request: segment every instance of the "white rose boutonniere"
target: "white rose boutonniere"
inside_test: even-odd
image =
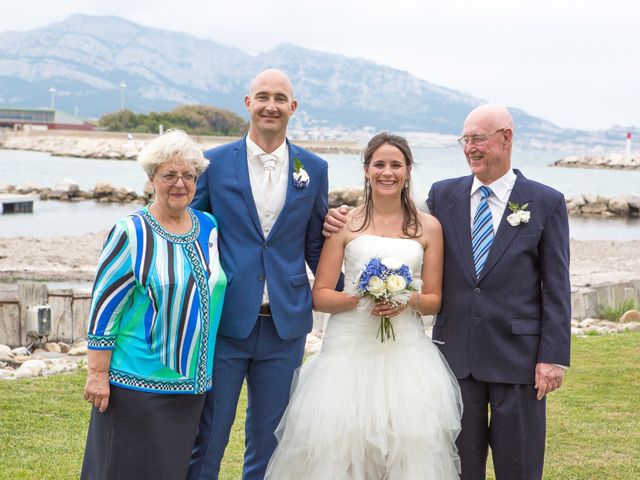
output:
[[[523,223],[528,223],[530,219],[531,212],[526,210],[529,204],[527,203],[520,205],[509,201],[508,206],[512,213],[507,217],[507,220],[511,226],[517,226]]]
[[[294,167],[293,178],[294,186],[299,189],[305,188],[310,182],[310,178],[308,174],[304,168],[304,166],[297,156],[294,159]]]

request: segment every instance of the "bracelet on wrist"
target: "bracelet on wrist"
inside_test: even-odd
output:
[[[416,293],[416,297],[415,301],[412,306],[413,309],[417,309],[420,299],[420,293],[418,292],[414,292]]]

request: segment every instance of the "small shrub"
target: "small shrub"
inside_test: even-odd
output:
[[[637,309],[639,308],[634,299],[628,299],[617,305],[613,307],[606,305],[600,304],[597,309],[599,318],[600,318],[615,322],[619,321],[620,317],[627,311]]]

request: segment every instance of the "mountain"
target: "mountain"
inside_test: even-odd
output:
[[[256,56],[210,40],[200,39],[188,34],[146,27],[118,17],[75,14],[62,21],[28,32],[6,32],[0,34],[0,106],[31,107],[48,107],[50,103],[49,87],[54,86],[56,108],[94,118],[119,109],[123,91],[126,108],[139,112],[167,110],[178,104],[203,103],[229,109],[247,118],[243,101],[250,79],[260,70],[270,67],[280,68],[288,73],[294,85],[299,108],[292,120],[292,128],[307,130],[315,127],[430,132],[445,134],[458,134],[468,110],[484,102],[466,94],[433,84],[403,71],[380,65],[367,60],[305,49],[292,44],[284,44]],[[593,140],[592,132],[562,129],[550,122],[530,115],[521,110],[511,109],[519,131],[535,142],[566,141],[582,136]],[[606,132],[601,132],[595,137],[607,139]]]

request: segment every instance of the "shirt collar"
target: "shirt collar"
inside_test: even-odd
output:
[[[261,155],[267,153],[247,136],[246,137],[246,145],[249,158],[259,157]],[[281,145],[272,152],[269,152],[276,157],[277,161],[281,161],[285,157],[286,147],[286,138]]]
[[[510,193],[515,184],[517,177],[513,170],[509,169],[507,173],[492,183],[486,186],[490,187],[494,195],[502,201],[505,202],[508,200]],[[477,177],[474,177],[471,189],[471,196],[473,196],[483,184]]]

